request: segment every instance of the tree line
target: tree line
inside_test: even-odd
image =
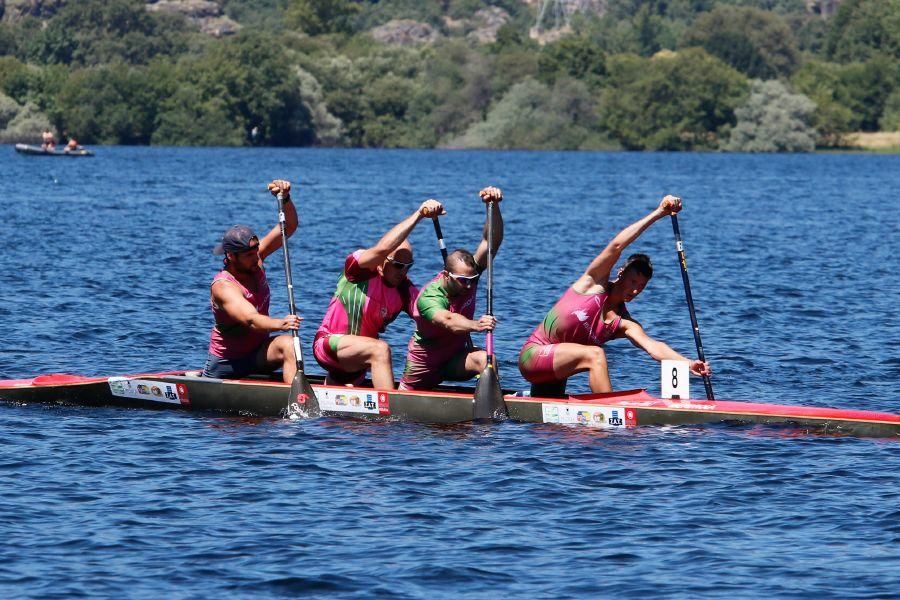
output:
[[[517,0],[441,0],[225,0],[224,8],[244,26],[239,34],[218,39],[204,34],[181,16],[149,11],[141,0],[81,0],[67,3],[50,17],[0,21],[0,142],[32,140],[47,126],[87,144],[230,145],[580,149],[798,151],[841,146],[848,132],[900,129],[900,0],[845,0],[829,19],[807,12],[804,0],[608,0],[605,14],[570,14],[564,34],[539,44],[528,34],[536,20],[535,7]],[[397,18],[412,18],[441,34],[434,41],[405,45],[377,42],[370,31]],[[477,14],[490,6],[505,20],[488,43],[472,40]]]

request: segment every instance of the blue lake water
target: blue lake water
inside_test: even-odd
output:
[[[328,419],[297,422],[227,418],[185,412],[0,404],[0,596],[152,598],[336,596],[356,598],[760,597],[900,598],[900,445],[892,441],[807,436],[769,428],[725,426],[646,428],[613,432],[509,423],[439,427],[402,423],[374,424]],[[671,154],[234,149],[98,148],[94,159],[24,157],[0,146],[0,379],[59,372],[103,375],[202,367],[211,323],[207,285],[221,263],[209,251],[229,225],[243,221],[261,233],[276,223],[276,206],[264,186],[272,178],[292,179],[302,225],[291,241],[292,266],[309,370],[319,372],[309,345],[348,252],[369,245],[429,196],[445,201],[444,235],[449,246],[475,248],[485,214],[476,192],[489,183],[503,188],[506,237],[495,267],[496,348],[506,388],[527,388],[514,365],[519,346],[551,305],[619,229],[649,212],[666,192],[685,198],[680,221],[706,354],[714,369],[716,397],[900,412],[900,284],[897,242],[900,231],[900,156]],[[670,224],[662,220],[631,248],[652,255],[656,276],[630,309],[648,332],[689,356],[695,353]],[[608,347],[614,387],[658,389],[659,366],[640,351],[619,340]],[[412,234],[417,259],[411,277],[421,284],[438,271],[441,256],[426,222]],[[281,256],[268,260],[274,315],[288,311]],[[412,324],[402,315],[387,333],[399,374]],[[584,376],[572,379],[569,391],[586,391]]]

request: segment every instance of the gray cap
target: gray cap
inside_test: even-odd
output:
[[[222,241],[213,248],[213,254],[221,255],[227,253],[238,253],[251,249],[250,241],[254,239],[258,239],[252,230],[247,225],[235,225],[227,230],[223,236]]]

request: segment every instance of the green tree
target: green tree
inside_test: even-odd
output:
[[[53,112],[53,120],[58,129],[66,131],[87,143],[128,144],[149,144],[154,127],[158,99],[141,68],[120,64],[83,69],[73,72],[59,92]]]
[[[900,83],[900,63],[885,56],[877,56],[861,64],[857,63],[846,65],[841,78],[846,86],[849,99],[848,105],[854,113],[860,117],[860,128],[864,131],[877,131],[888,98]]]
[[[354,17],[362,10],[359,1],[347,0],[291,0],[285,14],[288,25],[295,27],[310,35],[318,35],[328,33],[351,33],[354,29]]]
[[[627,55],[611,57],[608,63],[610,81],[602,96],[600,111],[603,126],[628,149],[678,150],[716,148],[719,140],[735,122],[734,109],[744,101],[748,85],[746,79],[739,73],[698,47],[676,53],[660,54],[650,59]]]
[[[881,129],[887,131],[900,131],[900,88],[896,88],[888,98],[885,103],[885,108],[880,123]]]
[[[547,84],[552,85],[558,77],[570,77],[584,81],[590,85],[598,86],[606,72],[605,55],[592,41],[586,38],[571,36],[562,38],[560,41],[544,46],[539,55],[538,62],[538,79]]]
[[[701,15],[682,40],[682,47],[701,46],[709,53],[721,59],[734,68],[753,78],[770,79],[789,75],[798,67],[799,55],[793,34],[785,22],[775,14],[752,8],[720,6],[712,11]]]
[[[792,80],[795,88],[803,93],[815,103],[816,107],[813,114],[813,123],[819,135],[817,146],[841,146],[846,133],[858,129],[860,120],[847,105],[852,101],[842,78],[844,67],[838,64],[815,61],[809,61],[796,73]]]
[[[161,13],[157,14],[148,12],[142,0],[80,0],[65,5],[47,22],[46,26],[29,43],[29,57],[38,62],[48,64],[56,63],[82,65],[94,65],[122,61],[134,64],[145,64],[157,55],[169,55],[186,50],[185,36],[186,24],[182,17]]]
[[[181,86],[176,89],[174,94],[162,101],[154,132],[151,137],[151,143],[158,145],[223,146],[238,146],[244,144],[246,137],[244,130],[230,118],[228,107],[224,99],[220,97],[204,98],[201,90],[193,86]]]
[[[835,142],[845,132],[854,130],[877,131],[888,98],[900,84],[900,64],[885,56],[876,56],[864,63],[835,64],[810,61],[799,71],[794,79],[795,87],[817,102],[817,127],[825,136],[836,135]]]
[[[745,104],[735,110],[738,124],[732,129],[729,141],[723,146],[725,150],[743,152],[812,152],[815,148],[816,133],[811,124],[815,104],[803,94],[793,94],[780,82],[776,80],[767,81],[755,80],[751,84],[750,94]]]
[[[225,111],[228,122],[243,131],[245,140],[252,128],[258,127],[261,142],[278,146],[303,146],[313,143],[315,136],[308,108],[304,105],[300,90],[300,83],[295,71],[284,66],[290,63],[283,48],[259,33],[243,33],[224,42],[200,58],[184,58],[178,63],[179,81],[191,84],[199,90],[199,97],[206,106]]]
[[[585,83],[568,78],[561,79],[551,88],[535,80],[529,79],[515,85],[492,107],[485,120],[475,124],[462,135],[447,142],[449,147],[488,148],[576,149],[590,147],[608,147],[612,144],[595,130],[596,119],[593,100]]]
[[[845,0],[833,18],[827,40],[826,49],[828,58],[840,62],[865,61],[879,54],[887,55],[895,60],[900,59],[900,0]]]

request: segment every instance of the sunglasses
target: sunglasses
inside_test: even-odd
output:
[[[392,266],[400,270],[406,270],[410,269],[413,265],[414,261],[407,262],[398,261],[391,257],[388,257],[387,260]]]
[[[452,273],[447,274],[452,278],[458,283],[466,287],[470,287],[476,283],[480,277],[480,274],[469,276],[460,275]]]

